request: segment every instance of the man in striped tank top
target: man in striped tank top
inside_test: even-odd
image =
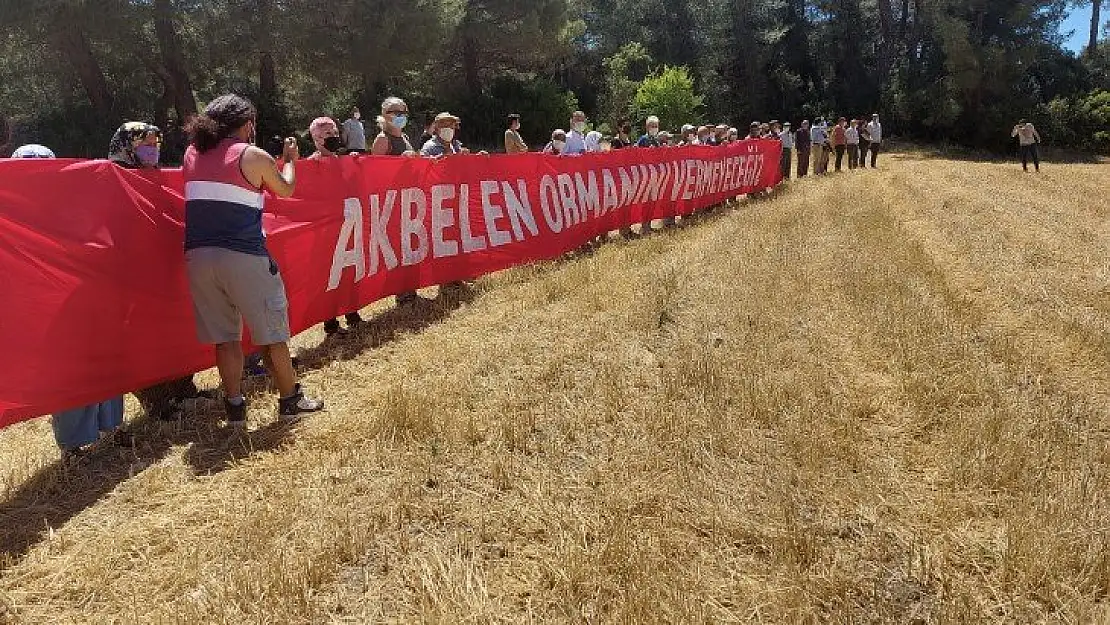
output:
[[[256,131],[256,110],[249,101],[233,94],[215,99],[189,126],[191,141],[184,158],[186,214],[185,255],[199,341],[216,346],[217,363],[223,384],[228,421],[232,427],[246,428],[246,403],[241,391],[244,358],[240,339],[244,318],[280,391],[279,414],[282,421],[295,421],[301,414],[323,410],[323,403],[305,396],[296,379],[287,342],[290,337],[286,292],[277,266],[266,249],[262,223],[264,188],[283,198],[294,193],[295,177],[294,161],[300,156],[294,138],[285,139],[282,172],[269,154],[253,145]]]

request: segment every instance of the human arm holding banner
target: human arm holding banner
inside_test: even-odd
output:
[[[276,195],[285,198],[293,195],[295,188],[295,168],[294,163],[299,157],[299,150],[296,140],[291,137],[285,140],[282,157],[283,162],[280,171],[276,162],[269,154],[257,147],[250,147],[243,153],[241,167],[244,175],[250,183],[260,188],[264,186]]]
[[[297,172],[295,201],[269,197],[265,205],[266,247],[282,271],[288,297],[290,330],[294,333],[384,297],[430,285],[450,283],[542,259],[556,258],[601,234],[643,221],[682,215],[778,184],[781,143],[769,141],[743,141],[720,148],[692,146],[673,150],[624,150],[560,160],[532,155],[449,159],[435,163],[422,159],[338,159]],[[184,201],[180,170],[127,171],[105,166],[104,161],[64,162],[29,159],[0,165],[0,289],[21,294],[19,301],[0,309],[0,341],[15,357],[0,360],[0,426],[74,406],[85,405],[202,370],[213,365],[212,349],[197,342],[194,315],[182,253]],[[79,205],[83,208],[58,220],[59,210]]]

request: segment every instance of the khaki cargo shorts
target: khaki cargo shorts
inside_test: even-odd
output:
[[[258,256],[220,248],[206,247],[186,251],[186,263],[196,322],[197,335],[200,342],[207,344],[222,344],[241,340],[244,318],[250,331],[252,342],[260,346],[282,343],[289,340],[288,305],[283,282],[276,266],[268,256]]]

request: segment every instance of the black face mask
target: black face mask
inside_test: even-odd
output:
[[[336,153],[340,151],[344,146],[341,138],[336,136],[329,136],[324,141],[324,147],[328,152]]]

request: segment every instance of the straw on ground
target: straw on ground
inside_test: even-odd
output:
[[[885,169],[793,183],[767,201],[745,202],[685,228],[558,263],[514,270],[477,281],[477,298],[452,312],[434,304],[415,318],[400,317],[384,302],[367,313],[384,315],[345,347],[318,350],[319,330],[302,336],[308,385],[330,400],[331,410],[289,431],[272,425],[273,395],[258,393],[250,415],[256,431],[242,442],[221,435],[216,407],[194,406],[185,425],[139,424],[137,453],[103,450],[83,468],[58,470],[45,420],[0,432],[0,622],[195,623],[460,622],[1093,622],[1110,619],[1110,444],[1110,207],[1105,190],[1108,165],[1049,166],[1037,177],[1011,165],[937,160],[912,154],[888,158]]]

